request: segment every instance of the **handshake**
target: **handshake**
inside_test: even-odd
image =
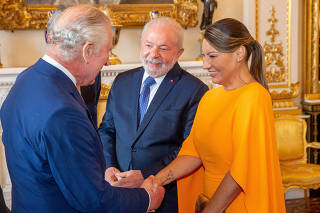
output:
[[[154,176],[150,176],[146,179],[144,179],[140,170],[132,170],[125,172],[120,172],[117,168],[113,167],[110,167],[106,170],[105,175],[105,180],[110,183],[110,185],[117,187],[134,188],[143,188],[148,192],[150,199],[149,207],[148,211],[154,210],[158,208],[159,208],[164,196],[165,190],[162,186],[159,186],[155,177]]]

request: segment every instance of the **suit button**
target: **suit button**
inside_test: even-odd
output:
[[[136,152],[136,151],[135,147],[132,147],[131,150],[131,152]]]

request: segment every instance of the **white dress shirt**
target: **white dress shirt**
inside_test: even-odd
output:
[[[147,111],[148,108],[159,87],[161,83],[165,77],[167,75],[163,75],[163,76],[156,78],[154,78],[156,82],[156,83],[150,86],[150,94],[148,103],[146,111]],[[142,80],[140,90],[140,94],[141,94],[143,87],[144,82],[146,78],[150,76],[145,70]]]

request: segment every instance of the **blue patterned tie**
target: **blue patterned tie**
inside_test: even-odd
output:
[[[150,86],[156,83],[154,79],[155,78],[149,77],[146,78],[144,82],[143,88],[140,95],[139,100],[139,116],[140,114],[139,121],[139,125],[143,119],[144,116],[146,112],[149,100],[150,92]]]

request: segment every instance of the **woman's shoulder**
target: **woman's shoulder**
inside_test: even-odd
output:
[[[237,105],[249,107],[249,105],[253,107],[257,106],[262,104],[263,105],[266,103],[272,103],[271,101],[271,97],[269,93],[260,83],[256,82],[252,82],[242,87],[237,89],[237,91],[232,94],[233,98],[233,103]]]
[[[251,99],[257,97],[255,98],[264,99],[271,99],[269,91],[260,84],[261,83],[255,82],[253,82],[245,86],[241,92],[241,97],[246,99],[249,98]]]

